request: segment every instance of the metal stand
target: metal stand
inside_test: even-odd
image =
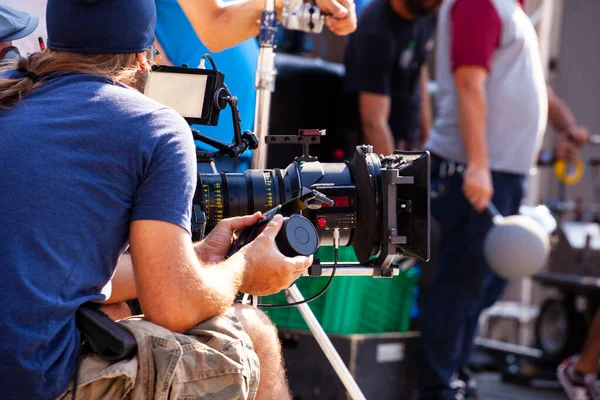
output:
[[[351,399],[356,400],[366,400],[366,399],[359,387],[332,344],[307,303],[296,306],[309,327],[310,330],[332,366],[345,387]],[[286,290],[286,297],[289,303],[303,301],[304,298],[297,287],[294,285]]]
[[[274,92],[276,75],[274,50],[276,41],[277,23],[275,8],[275,0],[265,0],[265,7],[260,22],[259,41],[260,45],[255,82],[256,93],[255,124],[254,130],[258,140],[258,147],[254,152],[251,165],[251,169],[265,169],[267,161],[267,147],[264,139],[268,133],[272,92]],[[359,387],[337,352],[308,305],[305,303],[297,307],[318,343],[344,385],[351,398],[355,400],[366,400]],[[286,297],[289,302],[303,301],[304,298],[297,287],[294,285],[286,290]]]
[[[267,147],[264,141],[268,133],[271,101],[271,95],[275,88],[275,83],[276,71],[274,65],[274,50],[276,42],[277,22],[275,7],[275,0],[266,0],[260,23],[259,39],[260,47],[255,81],[256,95],[255,118],[255,133],[258,140],[258,147],[253,154],[251,166],[252,169],[265,169],[267,161]]]

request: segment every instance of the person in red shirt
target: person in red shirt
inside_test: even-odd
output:
[[[492,201],[502,215],[518,214],[524,194],[524,182],[536,161],[548,120],[566,137],[585,138],[588,132],[579,125],[568,108],[546,85],[536,32],[518,0],[446,0],[439,13],[436,43],[437,114],[429,140],[424,147],[432,153],[431,176],[431,213],[441,226],[439,260],[422,315],[423,364],[421,386],[421,400],[477,399],[476,387],[466,370],[481,312],[495,303],[503,293],[507,282],[491,270],[483,254],[483,241],[493,222],[483,210]]]

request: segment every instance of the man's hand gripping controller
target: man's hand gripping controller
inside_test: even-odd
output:
[[[237,239],[233,242],[227,257],[230,257],[244,246],[252,241],[260,234],[275,215],[280,214],[284,217],[282,226],[275,240],[277,246],[280,252],[287,257],[304,256],[308,256],[315,253],[319,244],[319,238],[315,227],[310,221],[299,213],[301,211],[307,208],[320,208],[323,202],[333,206],[333,201],[318,191],[302,188],[301,195],[264,213],[263,217],[254,225],[239,232]]]

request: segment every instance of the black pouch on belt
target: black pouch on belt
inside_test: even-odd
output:
[[[131,358],[136,354],[137,348],[137,344],[132,333],[123,326],[109,318],[106,314],[99,309],[100,304],[86,303],[79,307],[76,313],[76,325],[81,334],[84,341],[84,349],[87,345],[90,351],[107,361],[115,362]]]

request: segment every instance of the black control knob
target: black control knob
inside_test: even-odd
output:
[[[285,217],[281,229],[276,238],[276,244],[281,253],[288,257],[303,256],[308,256],[314,254],[318,247],[318,235],[316,229],[310,221],[301,215],[296,214],[289,217]]]

